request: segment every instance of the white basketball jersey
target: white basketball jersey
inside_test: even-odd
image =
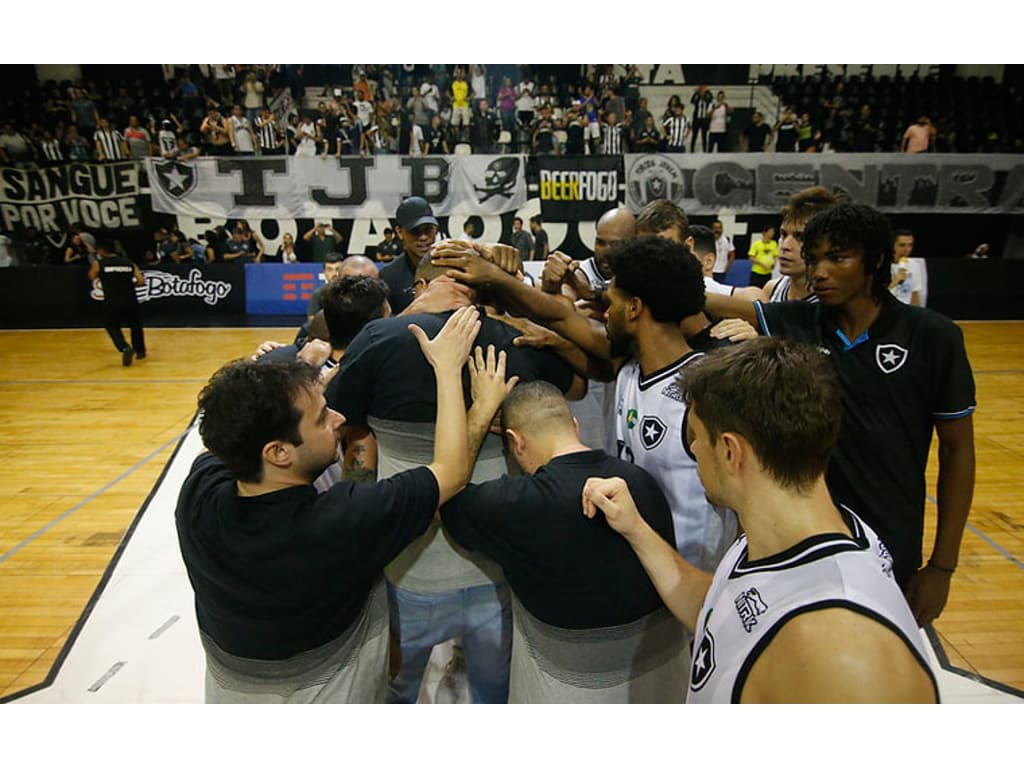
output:
[[[642,378],[638,361],[634,360],[622,367],[616,380],[616,407],[614,416],[616,451],[618,457],[641,467],[654,477],[666,497],[671,509],[677,550],[691,563],[705,570],[713,570],[735,537],[737,520],[731,510],[716,507],[708,501],[698,475],[696,461],[690,454],[684,439],[687,408],[677,378],[684,367],[702,357],[704,353],[692,352],[671,365]]]
[[[776,281],[768,302],[781,302],[790,301],[789,292],[792,282],[789,276],[784,275]],[[809,303],[818,303],[819,300],[816,294],[811,293],[802,300]]]
[[[920,633],[908,605],[892,574],[892,557],[875,533],[845,506],[840,509],[853,537],[837,533],[818,534],[783,552],[753,563],[749,559],[745,534],[734,543],[719,566],[698,617],[695,635],[688,703],[739,703],[748,673],[776,633],[790,619],[808,611],[845,606],[894,630],[906,644],[936,685]]]
[[[578,269],[583,272],[587,278],[591,287],[596,289],[599,288],[606,289],[610,283],[610,279],[606,279],[598,272],[594,256],[579,263]]]

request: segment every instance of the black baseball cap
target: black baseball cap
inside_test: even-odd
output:
[[[414,196],[406,199],[399,205],[396,211],[396,224],[406,230],[411,230],[424,224],[430,224],[439,225],[428,202],[422,197]]]

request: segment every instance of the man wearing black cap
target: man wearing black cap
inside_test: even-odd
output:
[[[439,232],[439,224],[425,198],[413,196],[406,199],[396,209],[396,232],[405,252],[381,270],[380,276],[389,286],[389,301],[393,311],[396,315],[400,313],[411,303],[415,272],[423,256],[427,254],[437,239]]]

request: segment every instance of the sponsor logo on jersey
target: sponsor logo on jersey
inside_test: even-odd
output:
[[[655,416],[646,416],[641,423],[641,439],[645,449],[652,450],[658,446],[667,432],[667,428],[663,422]]]
[[[876,551],[881,562],[881,567],[883,574],[890,578],[893,578],[893,560],[891,554],[883,542],[879,539],[877,542],[878,551]]]
[[[715,670],[716,666],[715,655],[715,640],[709,629],[706,627],[699,647],[694,651],[691,672],[690,688],[694,691],[700,691],[706,684]]]
[[[875,352],[876,362],[883,373],[888,374],[893,373],[901,368],[907,360],[909,356],[908,350],[896,344],[884,344],[877,346]]]
[[[671,381],[661,392],[662,395],[679,402],[685,402],[684,396],[682,390],[675,381]]]
[[[632,430],[635,426],[637,422],[638,417],[638,413],[636,409],[629,409],[627,413],[627,425],[628,429]]]
[[[749,634],[757,624],[757,617],[765,613],[768,607],[756,588],[751,588],[739,595],[734,602],[739,617],[745,631]]]

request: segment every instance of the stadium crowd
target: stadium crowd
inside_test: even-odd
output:
[[[780,115],[769,116],[727,104],[724,93],[701,85],[673,95],[660,115],[652,112],[641,93],[642,77],[636,65],[592,65],[580,68],[506,65],[363,65],[343,66],[279,65],[215,65],[165,66],[163,79],[149,72],[76,82],[45,82],[38,88],[6,93],[0,102],[0,162],[25,167],[81,160],[107,161],[151,156],[186,159],[202,155],[294,154],[320,157],[387,153],[404,155],[515,152],[568,155],[698,151],[869,151],[1020,152],[1023,145],[1022,99],[1013,87],[975,79],[891,78],[816,76],[783,78],[771,85],[781,102]],[[305,108],[312,90],[317,107]]]

